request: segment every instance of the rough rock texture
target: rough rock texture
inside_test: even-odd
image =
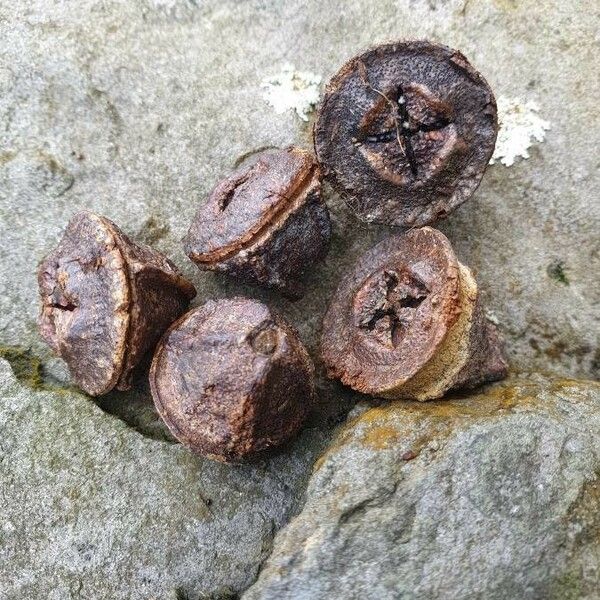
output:
[[[244,589],[253,581],[259,566],[269,552],[273,533],[283,524],[294,504],[320,441],[318,433],[309,430],[287,451],[272,459],[252,466],[232,468],[196,457],[179,445],[147,439],[115,418],[106,415],[85,396],[63,390],[33,392],[16,381],[7,362],[0,360],[0,565],[0,596],[3,600],[38,599],[174,599],[178,589],[181,597],[197,599],[200,593]]]
[[[508,168],[498,163],[488,169],[474,197],[442,224],[461,261],[473,268],[478,282],[505,335],[511,364],[520,368],[542,368],[584,377],[599,376],[598,323],[600,308],[599,270],[600,172],[596,167],[600,107],[594,90],[598,88],[597,29],[600,7],[592,0],[488,0],[381,0],[367,4],[360,1],[192,0],[80,0],[76,2],[17,1],[0,4],[0,350],[18,366],[28,347],[44,365],[29,381],[37,386],[42,378],[69,382],[60,361],[52,360],[37,332],[36,263],[55,246],[68,219],[81,208],[93,209],[120,224],[125,232],[169,255],[198,289],[196,305],[213,296],[247,294],[267,301],[297,327],[314,359],[321,319],[342,272],[388,231],[357,222],[330,191],[326,193],[334,224],[331,252],[309,277],[305,298],[292,304],[271,293],[242,287],[214,274],[201,274],[185,256],[180,242],[196,210],[217,181],[246,155],[266,146],[311,145],[311,127],[291,112],[278,115],[262,97],[261,82],[290,63],[328,79],[346,60],[372,44],[402,37],[428,37],[462,50],[499,96],[537,100],[541,117],[552,122],[546,142],[531,148],[531,158]],[[11,490],[23,506],[39,506],[22,525],[35,534],[39,574],[30,572],[31,586],[54,579],[55,598],[74,598],[81,580],[85,594],[106,579],[105,574],[72,579],[69,569],[82,569],[64,553],[78,538],[86,520],[60,521],[70,496],[51,491],[64,480],[87,498],[88,515],[108,504],[103,520],[96,520],[117,540],[133,540],[128,519],[159,511],[146,502],[160,488],[163,507],[183,506],[181,481],[210,481],[210,492],[229,501],[211,505],[215,520],[239,525],[212,530],[202,551],[209,557],[215,545],[247,561],[249,539],[260,546],[261,524],[251,531],[243,525],[261,520],[252,497],[292,502],[298,488],[286,489],[288,460],[301,471],[302,441],[262,470],[246,470],[242,485],[239,471],[191,459],[182,449],[151,442],[127,430],[77,396],[53,404],[58,414],[22,391],[21,402],[34,402],[22,426],[35,428],[43,448],[22,433],[20,443],[35,468],[19,471],[20,490],[6,485],[6,459],[0,470],[0,491]],[[195,562],[188,572],[161,570],[167,560],[178,561],[160,549],[187,543],[192,526],[165,541],[160,532],[141,546],[123,544],[115,555],[198,590],[223,585],[213,569],[236,573],[217,559]],[[152,409],[147,389],[137,382],[133,392],[105,397],[101,405],[149,435],[163,440],[167,435]],[[97,459],[95,452],[79,455],[80,426],[93,433],[98,454],[119,478],[112,491],[128,490],[127,501],[98,485],[91,491],[83,475],[100,476],[83,468]],[[150,448],[188,464],[187,476],[174,475],[169,493],[144,453]],[[336,385],[320,380],[319,401],[327,416],[338,417],[348,396]],[[116,572],[120,567],[108,559],[110,535],[91,554],[92,565]],[[0,561],[2,575],[27,560],[21,555]],[[44,540],[60,535],[59,551],[45,552]],[[57,475],[48,462],[52,452],[59,453],[62,471]],[[148,584],[145,596],[161,598],[161,586]],[[121,435],[114,461],[104,448]],[[24,548],[26,536],[12,532],[11,544]],[[134,586],[136,579],[120,570],[115,578]],[[0,502],[0,510],[18,513],[19,507]],[[252,577],[239,576],[238,585],[246,585]],[[46,588],[38,597],[52,597]],[[92,413],[92,426],[83,419]]]
[[[330,449],[318,461],[308,487],[305,508],[276,538],[274,550],[256,584],[243,596],[244,600],[390,599],[480,599],[597,599],[600,586],[600,477],[600,383],[571,380],[532,378],[490,388],[487,393],[419,406],[399,402],[367,410],[346,425]]]

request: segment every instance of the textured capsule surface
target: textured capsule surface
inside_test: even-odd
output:
[[[479,184],[493,152],[498,129],[496,102],[489,85],[460,52],[428,41],[410,41],[378,46],[348,61],[332,79],[328,85],[314,130],[315,150],[324,175],[343,196],[351,209],[363,220],[398,226],[423,226],[445,216],[470,197]]]
[[[299,148],[291,147],[286,149],[261,153],[252,161],[218,183],[197,213],[184,240],[184,248],[189,257],[202,269],[220,271],[245,282],[277,289],[289,297],[296,298],[303,294],[302,276],[327,252],[331,233],[329,213],[321,195],[321,177],[319,167],[311,153]]]
[[[72,217],[58,246],[42,262],[37,273],[42,307],[39,322],[41,336],[59,356],[65,360],[75,383],[90,395],[100,395],[114,388],[128,389],[135,369],[146,353],[153,348],[164,331],[187,307],[196,292],[194,288],[167,258],[150,248],[134,243],[111,220],[90,212],[82,212]]]
[[[268,307],[257,301],[239,297],[234,299],[212,300],[186,314],[167,331],[156,351],[150,373],[151,390],[157,410],[174,435],[184,444],[199,454],[225,462],[240,462],[278,446],[293,437],[300,428],[311,408],[315,397],[313,365],[305,349],[294,330],[280,317],[272,313]]]
[[[385,239],[360,258],[352,271],[341,282],[324,318],[321,351],[328,375],[361,392],[386,398],[427,400],[441,397],[450,389],[473,386],[504,377],[507,368],[497,330],[484,316],[476,283],[469,269],[459,262],[447,238],[440,232],[428,226]]]

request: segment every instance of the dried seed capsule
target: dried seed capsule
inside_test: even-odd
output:
[[[59,356],[65,360],[76,384],[92,396],[102,395],[115,387],[122,390],[130,388],[133,371],[147,352],[153,348],[166,328],[185,311],[196,290],[166,257],[148,247],[135,244],[110,220],[90,212],[82,212],[72,218],[57,248],[42,261],[38,274],[41,301],[40,332],[43,338]]]
[[[315,149],[324,175],[345,198],[350,208],[363,220],[399,226],[421,226],[442,218],[470,197],[479,184],[493,151],[497,133],[497,113],[495,100],[489,85],[460,52],[426,41],[414,41],[379,46],[352,59],[333,77],[326,90],[314,132]]]
[[[251,164],[238,170],[218,184],[211,193],[206,203],[199,209],[184,241],[185,251],[199,268],[220,271],[247,282],[276,288],[293,299],[304,294],[300,280],[303,273],[326,254],[330,240],[331,228],[328,210],[321,198],[320,169],[311,154],[299,148],[291,147],[281,151],[263,153]]]
[[[310,359],[295,331],[259,301],[243,298],[211,300],[186,314],[167,331],[156,350],[150,373],[151,390],[157,410],[175,437],[196,452],[210,458],[226,462],[238,462],[281,444],[292,437],[300,428],[310,409],[314,398],[314,370]]]
[[[324,318],[322,342],[322,355],[330,377],[337,378],[358,391],[390,399],[414,399],[422,401],[441,397],[450,389],[473,386],[505,377],[507,368],[496,327],[484,317],[476,283],[470,270],[458,261],[447,238],[435,229],[425,227],[385,239],[361,257],[352,272],[343,279]]]

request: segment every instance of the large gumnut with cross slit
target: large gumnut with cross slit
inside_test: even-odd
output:
[[[359,392],[390,399],[413,399],[421,401],[439,398],[452,389],[472,387],[506,377],[507,367],[497,329],[485,316],[477,284],[470,270],[459,262],[448,240],[441,232],[429,227],[425,227],[387,238],[362,256],[350,273],[343,278],[324,318],[321,346],[321,352],[329,377],[338,379]]]
[[[109,219],[90,212],[82,212],[72,217],[58,246],[42,262],[37,273],[42,306],[39,325],[41,335],[58,356],[65,360],[75,383],[89,395],[98,396],[116,388],[122,390],[130,389],[133,373],[146,354],[153,349],[164,332],[187,308],[196,291],[194,287],[165,256],[146,246],[134,243]]]
[[[444,217],[470,197],[478,186],[493,152],[498,129],[496,102],[489,85],[460,52],[428,41],[410,41],[381,45],[353,58],[343,66],[328,84],[314,129],[314,146],[324,176],[342,196],[352,211],[362,220],[398,226],[423,226]]]

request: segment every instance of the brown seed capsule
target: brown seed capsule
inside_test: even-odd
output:
[[[330,377],[336,378],[360,392],[391,399],[414,399],[422,401],[441,397],[450,389],[473,386],[505,377],[507,369],[497,330],[484,316],[476,283],[470,270],[458,261],[447,238],[435,229],[425,227],[385,239],[361,257],[352,272],[343,279],[324,318],[322,342],[322,356]]]
[[[479,184],[493,151],[497,133],[497,113],[495,100],[489,85],[460,52],[426,41],[414,41],[379,46],[352,59],[334,76],[327,88],[314,131],[315,150],[324,175],[345,198],[350,208],[363,220],[398,226],[421,226],[442,218],[470,197]]]
[[[167,331],[156,350],[150,373],[151,390],[157,410],[175,437],[194,451],[210,458],[226,462],[238,462],[281,444],[292,437],[301,428],[314,400],[314,370],[310,359],[295,331],[259,301],[243,298],[210,301],[186,314]]]
[[[82,212],[72,218],[58,247],[44,259],[39,269],[38,277],[42,306],[40,321],[40,333],[53,350],[66,361],[76,384],[90,395],[101,395],[116,387],[121,390],[130,389],[133,371],[147,352],[153,348],[166,328],[185,311],[196,290],[167,258],[148,247],[135,244],[110,220],[90,212]]]
[[[184,241],[185,251],[201,269],[220,271],[247,282],[276,288],[291,298],[299,297],[304,293],[300,281],[302,274],[327,253],[331,231],[329,213],[321,197],[320,170],[312,155],[302,149],[291,147],[281,151],[263,153],[256,158],[253,163],[240,169],[219,183],[211,193],[206,203],[199,209]]]

